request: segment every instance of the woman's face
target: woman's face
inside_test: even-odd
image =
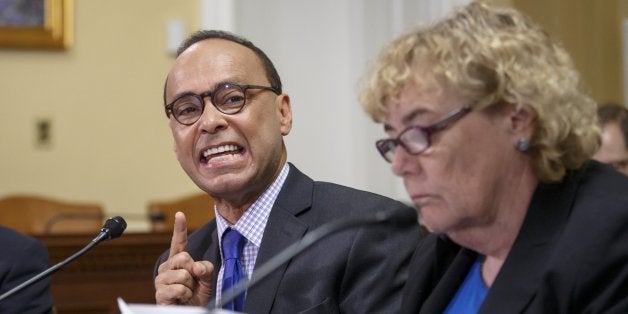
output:
[[[417,155],[410,154],[401,146],[396,146],[391,168],[395,174],[403,178],[406,190],[419,212],[421,220],[431,231],[449,233],[493,223],[503,202],[502,187],[514,178],[509,173],[513,154],[520,154],[514,147],[515,138],[510,129],[510,119],[506,113],[495,113],[489,114],[479,111],[472,111],[443,130],[433,133],[430,137],[431,145],[423,152]],[[409,126],[429,126],[465,106],[474,106],[469,100],[458,95],[450,89],[418,89],[414,83],[406,83],[398,98],[388,102],[388,112],[384,124],[388,137],[393,138]]]

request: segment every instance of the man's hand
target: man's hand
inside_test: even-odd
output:
[[[211,293],[212,274],[214,269],[213,265],[207,261],[194,261],[190,255],[186,252],[187,246],[187,227],[185,215],[181,212],[176,212],[175,217],[174,227],[168,260],[161,264],[158,269],[158,275],[155,279],[156,299],[156,303],[161,305],[172,304],[180,304],[202,306],[206,305],[209,300]]]

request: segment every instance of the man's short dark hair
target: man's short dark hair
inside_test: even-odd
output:
[[[200,41],[208,39],[222,39],[234,42],[251,49],[261,60],[265,70],[267,78],[271,86],[280,93],[282,93],[282,86],[279,74],[269,57],[259,48],[250,41],[240,36],[229,32],[218,30],[201,30],[196,32],[186,39],[180,46],[177,51],[177,56],[178,56],[194,44]]]
[[[623,137],[627,148],[628,146],[628,109],[624,106],[617,103],[606,103],[601,105],[598,109],[598,116],[601,127],[608,123],[618,123],[622,131]]]

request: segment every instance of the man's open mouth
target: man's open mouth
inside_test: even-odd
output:
[[[224,145],[207,149],[201,153],[201,161],[206,164],[210,160],[230,160],[238,158],[243,154],[243,148],[236,145],[230,144],[228,145]]]

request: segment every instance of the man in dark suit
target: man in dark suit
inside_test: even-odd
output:
[[[8,228],[0,226],[0,242],[2,246],[3,253],[0,259],[0,296],[43,271],[48,267],[48,253],[46,247],[39,241],[35,239]],[[49,290],[50,286],[50,277],[41,280],[27,288],[11,296],[0,302],[0,313],[52,313],[53,303]]]
[[[230,283],[224,281],[232,271],[231,261],[226,267],[224,245],[236,231],[239,250],[236,273],[242,271],[246,279],[256,275],[254,270],[319,226],[342,218],[363,216],[374,212],[404,208],[412,210],[399,202],[374,194],[328,183],[314,181],[287,162],[287,153],[283,138],[291,130],[292,116],[289,96],[283,93],[279,76],[272,63],[264,53],[250,42],[232,34],[216,31],[201,31],[191,36],[182,46],[166,81],[164,100],[174,139],[176,155],[182,167],[195,183],[214,198],[217,217],[188,238],[184,215],[177,213],[171,248],[158,262],[155,281],[157,303],[206,305],[213,296],[219,301]],[[406,268],[414,247],[419,239],[418,223],[408,227],[380,226],[353,228],[328,236],[282,266],[245,293],[243,309],[235,305],[231,309],[253,313],[394,313],[400,310],[400,291],[407,278]]]

